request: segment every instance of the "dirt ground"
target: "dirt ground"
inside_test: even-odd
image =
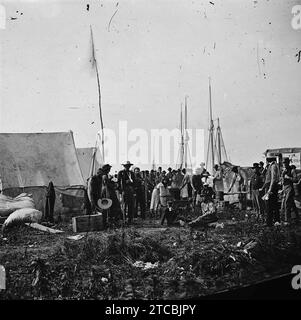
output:
[[[71,240],[66,237],[73,235],[71,224],[56,225],[55,228],[65,231],[60,234],[50,234],[24,226],[14,227],[4,238],[0,238],[0,265],[4,265],[7,275],[6,290],[0,291],[0,299],[174,299],[195,298],[230,288],[238,287],[291,271],[292,265],[300,264],[301,254],[301,226],[280,226],[270,229],[265,227],[255,219],[254,215],[234,209],[221,216],[217,227],[204,228],[176,227],[160,226],[158,221],[151,220],[137,223],[129,228],[113,229],[101,232],[84,233],[81,240]]]

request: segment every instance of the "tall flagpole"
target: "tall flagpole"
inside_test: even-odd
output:
[[[98,97],[100,121],[101,129],[101,137],[102,155],[102,159],[103,163],[105,162],[104,145],[104,129],[102,113],[101,102],[101,88],[99,74],[98,66],[95,53],[94,42],[92,26],[90,25],[91,36],[92,44],[92,66],[95,67],[97,79],[98,91]]]

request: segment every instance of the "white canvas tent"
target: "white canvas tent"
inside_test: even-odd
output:
[[[71,131],[67,132],[45,133],[0,133],[0,177],[2,184],[3,195],[15,196],[22,192],[32,193],[37,210],[43,210],[45,202],[46,188],[51,180],[55,186],[56,194],[56,201],[55,212],[65,209],[69,210],[79,206],[83,198],[83,188],[85,184],[77,156],[73,135]]]
[[[83,177],[85,182],[86,182],[88,178],[95,174],[97,170],[101,165],[101,157],[99,148],[93,147],[88,147],[86,148],[77,148],[77,154]]]

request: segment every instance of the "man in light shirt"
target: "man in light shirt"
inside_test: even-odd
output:
[[[265,204],[266,220],[267,226],[271,227],[275,222],[280,222],[280,216],[278,204],[278,195],[280,175],[278,166],[276,162],[276,157],[266,157],[267,164],[264,185],[260,190],[264,190],[265,194],[264,198],[265,200]]]

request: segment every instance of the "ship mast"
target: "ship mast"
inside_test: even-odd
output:
[[[184,127],[184,131],[185,137],[184,160],[185,167],[187,170],[187,163],[188,149],[187,132],[187,96],[185,96],[185,112]]]
[[[222,130],[221,130],[219,118],[218,117],[217,122],[216,137],[216,141],[217,145],[216,148],[219,165],[220,164],[223,162],[221,161],[228,161],[228,158],[224,142],[222,134]]]
[[[220,166],[222,161],[221,148],[221,132],[219,118],[217,120],[217,148],[218,163]]]
[[[208,142],[207,161],[207,167],[209,163],[209,154],[211,154],[211,173],[215,172],[214,171],[214,163],[215,159],[214,154],[214,124],[212,114],[212,106],[211,87],[211,80],[209,76],[209,114],[210,120],[209,137]]]

